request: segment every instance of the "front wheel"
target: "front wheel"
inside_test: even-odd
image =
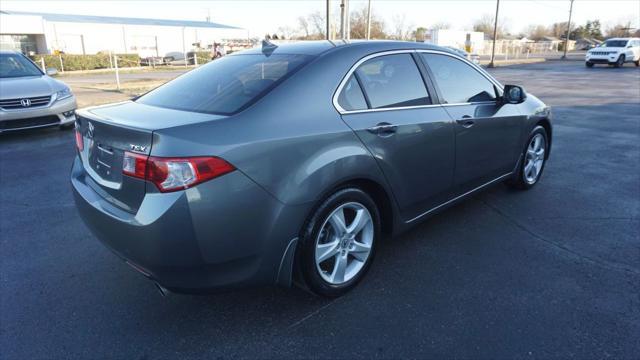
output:
[[[305,283],[312,292],[321,296],[332,297],[340,296],[352,289],[364,276],[372,262],[380,232],[380,216],[376,204],[369,195],[357,188],[346,188],[336,192],[324,201],[315,211],[307,221],[301,233],[297,260]]]
[[[620,55],[620,56],[614,66],[618,68],[623,66],[625,61],[625,55]]]
[[[510,186],[522,190],[528,190],[537,184],[542,174],[546,162],[548,147],[548,137],[545,129],[541,126],[536,126],[531,133],[522,156],[523,160],[519,167],[516,175],[506,183]]]
[[[640,60],[636,60],[638,61],[634,61],[634,63],[636,67],[640,67]]]
[[[591,68],[595,65],[591,62],[585,62],[585,66],[589,68]]]

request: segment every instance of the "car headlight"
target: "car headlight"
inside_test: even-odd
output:
[[[56,92],[56,101],[65,99],[70,97],[73,95],[69,87],[64,89]]]

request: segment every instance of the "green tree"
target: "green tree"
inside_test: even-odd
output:
[[[413,31],[412,36],[416,41],[420,42],[424,42],[425,38],[425,35],[427,31],[427,28],[423,27],[419,27],[415,30]]]

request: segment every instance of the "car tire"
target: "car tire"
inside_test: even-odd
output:
[[[594,65],[594,63],[590,62],[585,62],[585,66],[589,68],[592,68]]]
[[[353,187],[346,187],[334,193],[323,201],[308,218],[301,232],[296,258],[297,268],[301,273],[304,284],[314,294],[326,297],[338,297],[353,289],[366,274],[373,260],[381,232],[381,224],[379,211],[373,199],[366,193],[360,189]],[[352,233],[344,231],[352,228]],[[357,222],[359,218],[363,223]]]
[[[625,55],[620,55],[620,56],[616,62],[614,66],[617,68],[623,67],[625,60]]]
[[[636,67],[640,67],[640,60],[636,60],[638,61],[634,61],[634,63]]]
[[[543,126],[536,126],[529,135],[524,149],[521,155],[522,160],[520,163],[517,171],[512,178],[505,183],[510,187],[521,190],[528,190],[535,186],[539,181],[541,177],[548,158],[548,153],[549,145],[547,132]],[[542,141],[540,148],[536,148],[535,141]],[[542,152],[538,151],[542,148]]]

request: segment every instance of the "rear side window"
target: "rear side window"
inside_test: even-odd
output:
[[[495,89],[493,83],[476,70],[461,60],[449,56],[429,53],[421,53],[421,55],[433,73],[434,79],[442,95],[444,102],[450,104],[488,101],[492,101],[496,99]]]
[[[341,92],[338,98],[338,102],[341,107],[345,110],[350,111],[367,109],[367,105],[366,101],[359,84],[354,75],[351,75],[349,79],[346,83]]]
[[[307,62],[310,57],[305,55],[283,55],[273,54],[268,57],[262,54],[252,54],[250,55],[236,55],[224,57],[187,73],[164,85],[140,97],[137,101],[144,104],[180,110],[227,115],[232,114],[241,110],[268,92],[280,82]]]
[[[387,108],[411,106],[425,105],[432,104],[423,80],[415,62],[410,54],[397,54],[395,55],[386,55],[373,58],[363,63],[356,71],[356,73],[361,82],[365,94],[369,101],[371,108]]]

